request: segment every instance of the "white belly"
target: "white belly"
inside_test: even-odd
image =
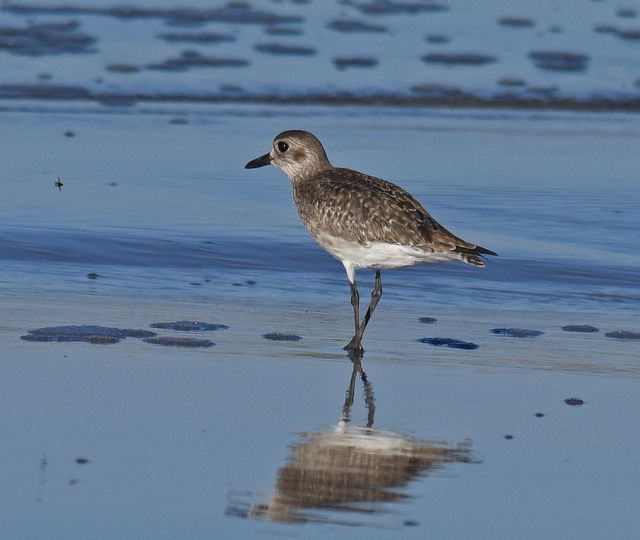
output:
[[[350,242],[334,236],[320,235],[316,240],[324,249],[344,264],[358,268],[388,269],[405,267],[421,263],[434,263],[454,260],[458,258],[452,253],[436,253],[413,247],[379,242],[374,242],[367,245],[362,245],[354,242]]]

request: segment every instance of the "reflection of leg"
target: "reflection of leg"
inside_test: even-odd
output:
[[[375,283],[374,288],[371,295],[371,301],[369,307],[366,312],[364,320],[359,330],[360,338],[362,338],[367,325],[373,313],[382,294],[381,275],[380,269],[376,270]]]
[[[365,401],[368,413],[367,420],[367,427],[372,427],[374,422],[375,406],[375,398],[371,384],[366,374],[362,368],[361,362],[363,355],[362,351],[351,349],[348,355],[349,359],[353,362],[353,368],[345,401],[343,408],[342,420],[346,425],[350,420],[350,412],[354,401],[356,376],[359,373],[364,386],[365,394]]]
[[[346,425],[350,420],[350,411],[354,401],[355,387],[356,376],[358,372],[361,372],[360,361],[361,353],[354,351],[350,351],[348,356],[353,361],[353,368],[343,408],[342,420]]]
[[[372,388],[372,386],[365,372],[360,367],[361,378],[363,382],[365,390],[365,402],[367,406],[368,414],[368,418],[367,427],[372,427],[374,422],[375,408],[375,397]]]

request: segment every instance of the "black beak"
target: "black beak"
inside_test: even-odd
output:
[[[245,167],[246,169],[256,168],[268,165],[271,163],[271,157],[269,153],[266,154],[251,161],[246,164]]]

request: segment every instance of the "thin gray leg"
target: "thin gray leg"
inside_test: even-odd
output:
[[[354,335],[350,342],[343,348],[346,350],[355,350],[360,351],[362,350],[361,341],[361,337],[359,319],[359,293],[356,285],[355,281],[350,281],[351,293],[351,301],[354,311]]]
[[[353,307],[354,311],[354,315],[355,333],[357,334],[359,330],[359,293],[355,281],[350,283],[351,291],[351,303]]]
[[[374,288],[371,295],[371,302],[367,311],[362,325],[359,330],[360,339],[363,335],[369,321],[382,294],[381,275],[381,271],[376,269],[375,283]]]

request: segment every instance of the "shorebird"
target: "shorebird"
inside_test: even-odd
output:
[[[247,163],[245,168],[256,168],[271,164],[283,170],[291,182],[293,197],[299,215],[311,235],[318,244],[343,264],[350,284],[355,329],[353,339],[345,346],[345,350],[362,352],[362,336],[382,294],[381,270],[406,267],[422,263],[432,263],[458,260],[479,267],[484,266],[483,255],[497,255],[493,251],[460,239],[437,222],[412,195],[397,185],[385,180],[356,171],[332,166],[320,141],[310,132],[290,129],[281,133],[274,138],[272,151]],[[359,294],[355,279],[355,271],[359,268],[375,268],[375,283],[370,303],[361,324],[359,318]]]

